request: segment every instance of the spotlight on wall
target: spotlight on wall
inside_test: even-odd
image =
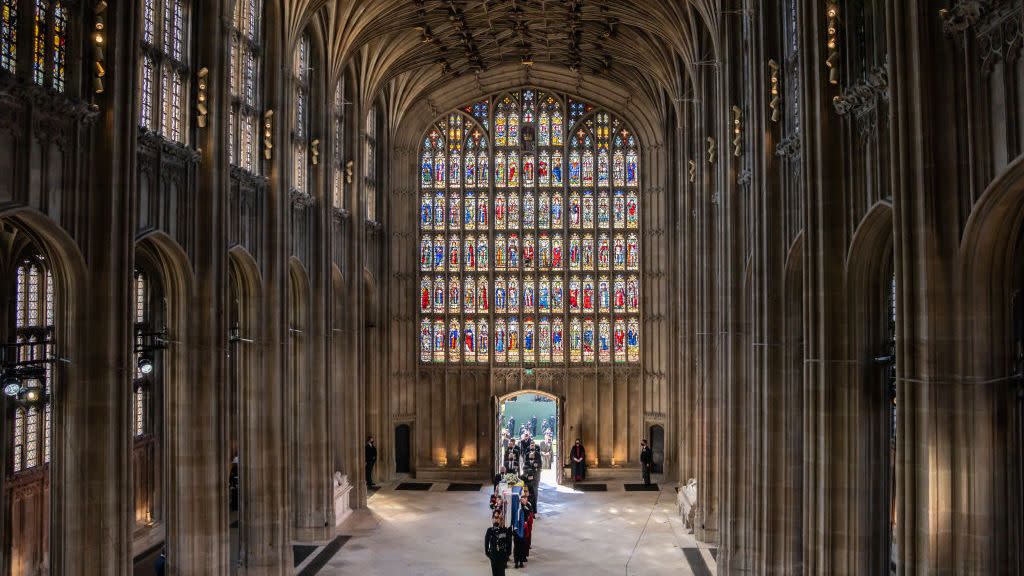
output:
[[[105,36],[106,32],[105,23],[107,4],[106,0],[101,0],[95,4],[94,11],[95,18],[94,22],[93,45],[94,58],[93,83],[93,89],[94,93],[99,94],[103,93],[105,89],[104,84],[104,78],[106,73],[105,66]]]
[[[152,373],[154,368],[153,359],[151,355],[147,354],[144,354],[139,357],[138,362],[138,368],[140,373],[144,375],[148,375]]]
[[[209,71],[207,67],[202,67],[197,74],[198,85],[197,94],[197,123],[199,128],[205,128],[207,124],[208,106],[207,107],[208,89],[208,77]]]
[[[265,111],[263,118],[263,138],[264,156],[266,160],[272,160],[273,136],[273,118],[274,112],[271,108]]]
[[[769,107],[771,111],[770,121],[776,123],[780,120],[780,104],[781,100],[779,86],[778,65],[774,59],[769,59],[768,63],[769,71]]]
[[[826,65],[829,69],[829,82],[832,84],[839,84],[839,36],[838,32],[839,20],[839,8],[838,4],[834,2],[830,2],[827,7],[826,11],[827,19],[827,55]]]
[[[41,392],[39,387],[34,386],[32,387],[24,388],[20,396],[21,400],[26,403],[33,403],[38,402],[41,398]]]
[[[739,157],[742,155],[743,125],[743,114],[741,108],[735,105],[732,106],[733,122],[733,138],[732,143],[734,156]]]
[[[9,373],[3,375],[0,379],[0,385],[2,388],[4,394],[9,397],[17,397],[22,389],[21,378],[14,374]]]

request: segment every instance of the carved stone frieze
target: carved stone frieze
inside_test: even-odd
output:
[[[776,147],[776,155],[781,158],[800,158],[802,150],[802,141],[799,133],[795,133],[783,137],[778,143]]]
[[[739,174],[737,178],[737,184],[741,187],[745,189],[749,187],[752,181],[752,171],[749,169],[743,169]]]
[[[304,210],[315,205],[315,200],[312,195],[307,192],[294,189],[292,189],[289,194],[290,202],[293,209],[300,210]]]
[[[841,116],[852,114],[858,118],[865,117],[875,109],[879,102],[888,101],[888,59],[884,63],[868,71],[860,78],[844,89],[841,95],[834,97],[833,105],[837,113]]]
[[[943,21],[943,30],[948,35],[952,35],[961,33],[965,31],[979,20],[984,12],[988,9],[991,0],[959,0],[952,8],[940,10],[940,15]]]
[[[346,222],[350,220],[351,216],[351,212],[346,209],[338,207],[334,207],[332,211],[332,216],[336,222]]]
[[[998,61],[1014,62],[1020,53],[1021,46],[1024,41],[1024,3],[1018,2],[1007,2],[987,13],[975,26],[978,49],[983,71],[990,72]]]

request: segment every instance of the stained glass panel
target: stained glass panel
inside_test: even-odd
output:
[[[639,207],[637,142],[619,119],[588,104],[564,99],[528,89],[498,96],[493,107],[484,99],[447,114],[425,133],[418,157],[420,194],[420,358],[423,362],[548,363],[635,362],[639,357],[639,278],[625,271],[639,271]],[[493,267],[500,275],[480,274]]]

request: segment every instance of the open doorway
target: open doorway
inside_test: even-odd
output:
[[[398,474],[409,474],[411,471],[411,428],[409,424],[400,424],[395,429],[395,472]]]
[[[664,428],[660,425],[651,425],[649,431],[650,443],[652,450],[652,457],[653,459],[651,472],[655,474],[662,474],[664,471]]]
[[[561,406],[558,398],[550,394],[538,391],[527,390],[514,393],[496,399],[495,462],[494,467],[497,471],[505,464],[510,441],[514,440],[521,450],[528,445],[531,438],[540,449],[541,461],[540,483],[553,486],[559,484],[560,470],[560,442],[561,438],[560,421]]]

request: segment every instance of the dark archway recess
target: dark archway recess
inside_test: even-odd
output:
[[[649,429],[649,439],[653,454],[652,473],[658,474],[663,473],[664,469],[665,448],[664,441],[664,428],[660,425],[652,425]]]
[[[407,424],[400,424],[395,429],[395,449],[395,473],[411,473],[411,467],[410,463],[411,457],[411,427]]]

